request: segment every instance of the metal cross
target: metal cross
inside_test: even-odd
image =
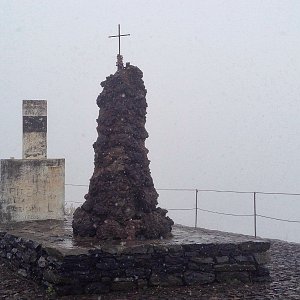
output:
[[[109,38],[111,38],[118,37],[119,41],[119,55],[122,55],[120,54],[121,42],[121,37],[126,36],[130,36],[130,34],[121,34],[120,24],[118,24],[118,35],[109,36]]]

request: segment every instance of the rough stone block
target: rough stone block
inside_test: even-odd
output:
[[[184,273],[184,280],[187,285],[204,284],[212,283],[215,279],[215,274],[212,272],[200,272],[188,271]]]
[[[255,253],[254,256],[256,263],[260,265],[262,264],[266,264],[270,262],[270,256],[268,252],[263,252],[259,253]]]
[[[111,290],[114,291],[128,291],[132,290],[136,288],[136,283],[135,283],[133,278],[121,278],[116,281],[112,282],[111,286]]]
[[[77,282],[76,284],[69,284],[59,285],[55,285],[55,291],[58,296],[71,295],[76,295],[83,294],[84,292],[84,288],[81,284]]]
[[[113,258],[103,258],[101,261],[96,264],[96,267],[101,270],[111,270],[116,269],[118,268],[118,264],[116,260]]]
[[[150,279],[150,285],[165,287],[170,286],[182,286],[183,284],[183,282],[181,274],[152,274],[151,278]]]
[[[213,270],[213,264],[201,264],[190,262],[188,265],[188,269],[190,270],[206,272],[209,272]]]
[[[229,257],[227,256],[217,256],[216,259],[217,263],[222,264],[220,263],[225,263],[229,262]]]
[[[54,284],[58,284],[63,282],[63,278],[57,273],[57,271],[50,268],[48,268],[44,270],[43,275],[43,280]]]
[[[214,262],[214,261],[212,257],[193,257],[189,259],[191,260],[190,261],[195,263],[198,264],[213,264]]]
[[[241,263],[253,263],[254,261],[253,256],[249,255],[245,256],[246,255],[238,255],[240,256],[235,256],[234,259],[236,262]]]
[[[165,257],[165,263],[171,265],[184,264],[188,261],[187,260],[186,258],[168,255],[166,256]]]
[[[264,266],[258,266],[256,270],[251,272],[252,278],[254,280],[261,277],[268,277],[270,274],[269,270]]]
[[[133,268],[131,269],[127,269],[125,272],[126,276],[136,278],[147,278],[151,273],[151,269],[145,268]]]
[[[146,289],[148,285],[148,281],[144,279],[138,279],[137,281],[137,285],[138,289]]]
[[[93,283],[89,283],[85,286],[84,290],[86,294],[101,294],[108,293],[110,289],[109,285],[106,284],[102,282],[91,282]]]
[[[251,241],[247,241],[249,242],[245,242],[238,245],[239,250],[243,253],[247,253],[246,254],[250,253],[264,252],[268,250],[269,250],[270,246],[270,242],[259,241],[261,242],[259,243],[258,243]]]
[[[220,272],[216,274],[216,279],[218,282],[225,283],[230,283],[239,282],[246,283],[250,282],[249,272]]]
[[[165,264],[164,268],[165,272],[170,274],[184,272],[186,270],[186,266],[183,264],[173,265],[173,264],[171,265]]]
[[[241,253],[240,249],[239,249],[237,244],[230,243],[226,243],[219,246],[218,256],[222,256],[237,255],[241,254]]]
[[[219,264],[214,266],[214,270],[218,272],[225,272],[242,271],[252,271],[256,270],[256,269],[255,265],[251,264]]]

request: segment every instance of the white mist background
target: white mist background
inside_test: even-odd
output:
[[[132,34],[122,39],[122,53],[125,60],[143,70],[147,94],[148,110],[146,127],[150,136],[146,141],[149,151],[150,167],[156,188],[179,188],[300,193],[300,117],[300,38],[300,2],[296,0],[276,0],[136,1],[63,1],[1,0],[0,5],[0,158],[21,157],[22,123],[21,108],[23,99],[48,99],[48,158],[66,158],[66,183],[88,185],[93,169],[93,143],[96,139],[97,96],[101,91],[100,82],[116,70],[117,39],[108,39],[109,35],[117,34],[117,24],[121,24],[122,32]],[[231,194],[200,192],[198,207],[205,209],[240,214],[253,214],[252,194]],[[300,196],[257,195],[257,213],[283,219],[300,220]],[[199,211],[198,225],[206,228],[253,234],[253,218],[222,216]],[[300,242],[300,224],[275,221],[258,218],[257,233],[261,236]],[[168,208],[192,208],[196,205],[194,192],[159,191],[159,205]],[[170,211],[169,215],[178,223],[194,226],[194,211]],[[87,191],[87,187],[66,186],[66,201],[80,202]]]

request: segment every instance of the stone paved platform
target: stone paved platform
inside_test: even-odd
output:
[[[114,251],[122,251],[123,248],[150,244],[159,245],[168,245],[175,244],[179,245],[184,244],[227,244],[256,243],[258,244],[267,242],[265,239],[257,238],[250,236],[232,233],[224,233],[219,231],[209,230],[201,228],[195,228],[179,225],[174,225],[172,231],[173,237],[169,239],[138,241],[105,241],[100,242],[90,238],[79,238],[73,237],[71,222],[71,218],[67,217],[64,221],[54,220],[21,222],[9,224],[0,224],[0,231],[5,231],[21,237],[34,240],[48,247],[54,247],[60,250],[64,255],[71,254],[86,254],[91,249],[102,249]]]
[[[223,234],[219,232],[174,225],[173,237],[167,239],[140,241],[97,241],[92,238],[73,238],[70,219],[64,221],[55,221],[51,220],[19,223],[4,225],[0,229],[0,256],[8,260],[10,264],[21,275],[44,284],[50,291],[54,291],[58,295],[81,294],[100,294],[118,291],[128,291],[159,287],[169,287],[201,285],[214,283],[237,282],[249,283],[266,281],[270,279],[268,270],[264,265],[269,261],[268,251],[270,246],[269,242],[263,240],[236,234]]]
[[[276,240],[270,240],[271,244],[270,252],[271,262],[267,265],[271,273],[272,281],[265,283],[241,284],[215,284],[175,287],[166,288],[158,287],[150,289],[130,292],[116,292],[104,295],[89,295],[65,296],[57,298],[66,300],[75,299],[82,300],[91,299],[95,300],[100,298],[101,300],[148,299],[205,299],[216,300],[220,299],[224,300],[235,299],[300,299],[300,244],[292,243]],[[9,269],[7,260],[0,259],[0,299],[46,299],[47,295],[33,283],[14,272]],[[224,232],[214,232],[217,235],[226,237],[231,234]],[[204,230],[209,234],[213,232]]]

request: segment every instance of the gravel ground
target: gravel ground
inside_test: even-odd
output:
[[[53,299],[63,299],[67,300],[76,299],[96,299],[100,300],[143,299],[206,299],[214,300],[221,299],[253,299],[257,300],[264,299],[295,299],[300,300],[300,244],[289,243],[275,240],[271,240],[271,247],[270,251],[271,259],[269,266],[272,278],[272,282],[268,283],[260,283],[244,285],[243,284],[229,285],[224,284],[200,286],[172,288],[154,288],[136,292],[118,293],[112,293],[107,295],[97,296],[67,296]],[[6,262],[0,258],[0,299],[49,299],[43,288],[31,281],[26,280],[8,268]]]

